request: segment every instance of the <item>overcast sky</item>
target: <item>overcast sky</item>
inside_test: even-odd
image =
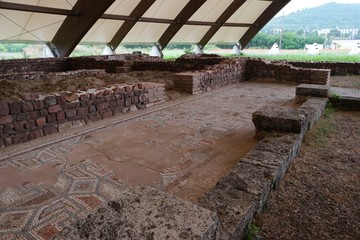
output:
[[[359,3],[360,5],[360,0],[291,0],[291,1],[286,7],[281,10],[277,16],[282,15],[283,13],[286,15],[290,13],[295,12],[302,9],[316,7],[324,4],[333,2],[342,3]]]

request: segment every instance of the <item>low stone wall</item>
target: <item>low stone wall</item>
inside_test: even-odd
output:
[[[246,63],[246,70],[245,77],[247,80],[258,79],[262,81],[276,82],[281,83],[290,83],[299,84],[303,83],[327,85],[330,79],[330,70],[326,69],[316,69],[313,67],[307,68],[295,67],[289,64],[282,62],[275,62],[267,61],[259,59],[248,59]]]
[[[238,162],[236,166],[221,179],[214,188],[210,190],[198,200],[198,204],[202,207],[217,213],[220,221],[219,229],[217,235],[217,239],[244,239],[248,226],[251,222],[254,215],[262,210],[266,204],[269,193],[279,185],[291,163],[299,153],[305,132],[318,121],[323,111],[328,100],[324,98],[311,98],[302,105],[300,109],[287,111],[286,109],[273,107],[265,107],[254,113],[253,118],[254,123],[258,132],[266,132],[266,134],[262,134],[263,139],[258,144],[255,149],[250,152]],[[290,126],[296,126],[295,131]]]
[[[230,84],[238,83],[244,79],[245,67],[246,60],[241,58],[237,59],[224,61],[220,64],[209,67],[205,70],[192,72],[185,72],[179,73],[175,75],[176,77],[174,83],[174,90],[186,92],[192,94],[198,94],[204,92],[209,91],[216,88],[226,86]]]
[[[27,141],[60,131],[65,128],[76,126],[80,123],[85,124],[90,121],[94,121],[107,118],[117,114],[144,108],[165,102],[166,101],[164,84],[150,83],[141,83],[132,85],[119,85],[103,89],[91,89],[85,92],[67,93],[61,93],[54,95],[41,96],[34,94],[25,94],[24,99],[27,100],[9,102],[3,101],[0,102],[0,147],[2,147]]]
[[[327,69],[331,70],[331,75],[360,75],[360,64],[359,62],[355,63],[345,62],[308,62],[288,61],[290,62],[285,62],[292,65],[296,67],[307,68],[323,69]]]

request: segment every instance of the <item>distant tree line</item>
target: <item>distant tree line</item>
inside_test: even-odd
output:
[[[284,32],[281,37],[281,33],[275,34],[268,34],[263,32],[259,32],[250,42],[247,46],[249,48],[254,48],[267,49],[271,48],[274,43],[280,44],[280,40],[282,37],[281,44],[281,49],[303,49],[306,44],[310,44],[317,43],[321,44],[325,43],[325,36],[321,36],[313,34],[314,35],[306,35],[293,32]]]
[[[22,52],[24,48],[25,48],[29,45],[27,44],[14,44],[8,43],[10,44],[0,44],[0,52],[7,52],[11,53]]]

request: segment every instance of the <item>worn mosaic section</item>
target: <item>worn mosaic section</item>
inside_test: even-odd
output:
[[[0,162],[0,177],[8,176],[10,180],[0,181],[0,239],[51,239],[65,226],[86,215],[92,210],[106,201],[113,199],[129,184],[135,181],[126,174],[133,171],[135,176],[160,189],[164,189],[172,185],[181,184],[197,171],[207,165],[210,160],[226,156],[226,151],[221,149],[219,144],[226,137],[231,137],[242,128],[254,129],[251,120],[251,113],[265,105],[284,105],[293,97],[294,87],[270,84],[244,83],[233,88],[202,97],[190,102],[183,103],[126,121],[99,131],[76,137],[10,158]],[[93,157],[83,157],[75,151],[79,148],[84,153],[94,151]],[[111,133],[115,134],[115,138],[107,137]],[[121,144],[116,149],[111,144]],[[157,159],[151,160],[156,155]]]

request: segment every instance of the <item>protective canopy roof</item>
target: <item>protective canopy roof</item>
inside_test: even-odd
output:
[[[202,48],[209,43],[240,43],[243,48],[268,21],[276,15],[290,0],[100,0],[8,0],[0,2],[0,42],[42,42],[47,44],[57,56],[68,56],[79,43],[104,43],[109,45],[113,51],[122,43],[144,43],[157,44],[162,50],[168,43],[184,43],[197,44]]]

